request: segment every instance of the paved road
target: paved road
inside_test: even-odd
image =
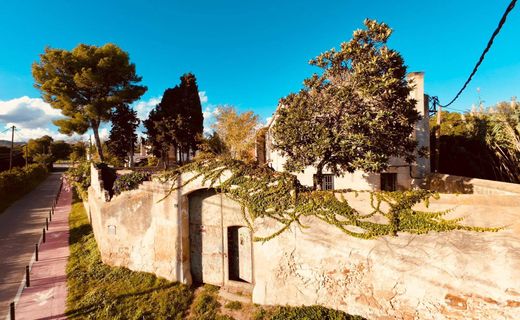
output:
[[[0,320],[7,314],[10,302],[14,299],[25,273],[25,266],[29,264],[34,251],[35,244],[38,243],[40,236],[53,201],[58,190],[62,173],[52,172],[49,177],[31,192],[13,204],[0,215]]]

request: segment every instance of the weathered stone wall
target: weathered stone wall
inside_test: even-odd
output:
[[[295,227],[270,241],[254,244],[255,282],[253,301],[260,304],[275,304],[306,305],[319,304],[364,316],[370,319],[520,319],[520,199],[515,196],[496,196],[492,198],[470,195],[443,195],[440,201],[433,201],[428,210],[439,210],[456,207],[453,217],[466,216],[465,224],[482,226],[508,226],[504,230],[494,233],[480,233],[461,231],[420,235],[401,234],[397,237],[384,237],[374,240],[366,240],[349,237],[334,227],[310,217],[304,222],[308,228]],[[257,235],[264,235],[278,228],[271,220],[256,223]],[[348,201],[360,210],[367,210],[367,198],[362,195],[357,198],[350,196]]]
[[[374,240],[365,240],[349,237],[336,228],[314,218],[304,221],[307,228],[293,227],[269,242],[253,244],[253,301],[260,304],[305,305],[318,304],[375,319],[520,319],[520,197],[511,195],[445,195],[433,202],[428,210],[455,208],[452,217],[466,217],[464,224],[480,226],[507,226],[504,230],[494,233],[480,233],[461,231],[420,235],[401,234],[397,237],[384,237]],[[189,210],[188,194],[193,191],[206,188],[199,179],[161,201],[171,186],[158,182],[146,182],[137,190],[126,192],[107,202],[94,186],[89,189],[89,209],[96,238],[105,263],[128,267],[134,270],[151,272],[171,280],[191,283],[190,263]],[[240,224],[238,207],[227,198],[222,205],[233,208],[222,220],[223,226]],[[279,229],[273,220],[259,220],[255,224],[255,236],[264,236]],[[353,206],[362,211],[368,210],[368,195],[362,193],[357,198],[348,193],[347,197]],[[227,242],[225,238],[221,254],[228,254]],[[224,279],[228,278],[227,262],[224,258]]]
[[[496,181],[473,178],[452,175],[432,173],[427,176],[426,183],[426,187],[431,190],[443,193],[479,194],[488,195],[520,195],[520,185],[518,184]]]
[[[103,262],[115,266],[124,266],[133,270],[151,272],[174,281],[184,281],[182,272],[179,237],[181,224],[179,223],[177,205],[175,197],[170,197],[164,200],[160,201],[167,193],[166,186],[154,183],[148,183],[137,190],[127,192],[115,197],[108,203],[99,195],[94,187],[89,187],[89,195],[88,204],[95,236],[102,255]]]

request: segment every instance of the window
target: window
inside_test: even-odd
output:
[[[397,173],[381,173],[380,175],[381,179],[381,183],[380,187],[381,191],[396,191],[397,189]]]
[[[330,174],[325,174],[323,175],[322,186],[322,190],[333,190],[334,188],[334,175]]]
[[[334,190],[334,175],[332,174],[323,174],[322,177],[323,177],[322,184],[322,190]],[[317,178],[316,177],[316,174],[314,174],[313,177],[313,179]],[[303,170],[302,173],[304,172]]]

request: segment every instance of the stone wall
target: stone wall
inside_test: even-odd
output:
[[[363,316],[369,319],[520,319],[520,199],[515,196],[496,196],[492,198],[469,195],[443,195],[441,200],[433,201],[428,211],[455,208],[453,217],[467,216],[464,224],[482,226],[508,226],[504,230],[494,233],[480,233],[461,231],[420,235],[401,234],[397,237],[384,237],[374,240],[364,240],[347,236],[337,229],[314,218],[309,218],[304,222],[308,228],[295,227],[266,243],[255,243],[254,249],[255,265],[255,284],[252,301],[259,304],[323,305]],[[278,228],[271,220],[256,223],[257,235],[264,235]],[[350,196],[348,201],[360,210],[366,210],[368,198]]]
[[[143,185],[140,189],[126,192],[113,198],[108,202],[97,192],[97,188],[90,186],[89,191],[88,204],[94,233],[101,253],[103,262],[115,266],[124,266],[133,270],[151,272],[173,281],[187,281],[182,272],[179,237],[181,225],[179,221],[177,203],[173,197],[160,201],[167,193],[166,185],[149,182]]]
[[[445,195],[432,202],[429,210],[455,209],[451,217],[466,217],[464,224],[480,226],[507,226],[497,233],[480,233],[461,231],[420,235],[401,234],[397,237],[384,237],[374,240],[365,240],[349,237],[334,227],[310,217],[304,221],[307,228],[294,227],[266,243],[254,242],[252,252],[253,302],[261,304],[302,305],[320,304],[372,319],[520,319],[520,197],[511,195]],[[92,186],[89,190],[89,209],[96,238],[104,262],[111,265],[124,266],[134,270],[151,272],[171,280],[191,284],[188,195],[193,191],[208,188],[198,179],[163,200],[172,185],[147,181],[136,190],[123,193],[107,202],[99,188]],[[280,228],[271,220],[258,219],[255,224],[255,236],[264,236]],[[347,194],[350,204],[362,211],[368,210],[368,195],[362,193],[357,197]],[[233,209],[223,217],[223,224],[237,225],[238,206],[228,201],[223,204]],[[220,251],[224,256],[228,253],[227,242],[226,238]],[[230,274],[224,265],[224,278]]]
[[[431,190],[443,193],[477,194],[490,195],[520,195],[520,185],[518,184],[496,181],[473,178],[452,175],[432,173],[427,176],[426,183],[426,187]]]

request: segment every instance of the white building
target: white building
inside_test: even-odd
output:
[[[372,190],[402,190],[419,186],[427,174],[430,173],[430,158],[418,158],[413,164],[406,163],[404,159],[398,158],[391,159],[389,169],[382,173],[369,173],[359,170],[352,173],[347,172],[341,176],[334,175],[329,171],[324,170],[324,178],[322,187],[324,190],[337,189]],[[415,87],[409,96],[417,101],[416,108],[421,115],[422,119],[417,122],[415,129],[414,136],[417,140],[420,147],[426,147],[428,151],[430,147],[429,114],[428,111],[428,100],[424,93],[424,72],[414,72],[408,74],[408,81]],[[271,167],[277,171],[284,171],[283,164],[287,161],[278,151],[273,149],[272,126],[276,118],[276,113],[268,126],[265,138],[265,148],[257,148],[257,154],[260,162],[267,162]],[[316,168],[308,166],[303,172],[295,173],[298,179],[302,185],[313,186],[313,177],[316,172]],[[265,149],[265,154],[260,150]]]

